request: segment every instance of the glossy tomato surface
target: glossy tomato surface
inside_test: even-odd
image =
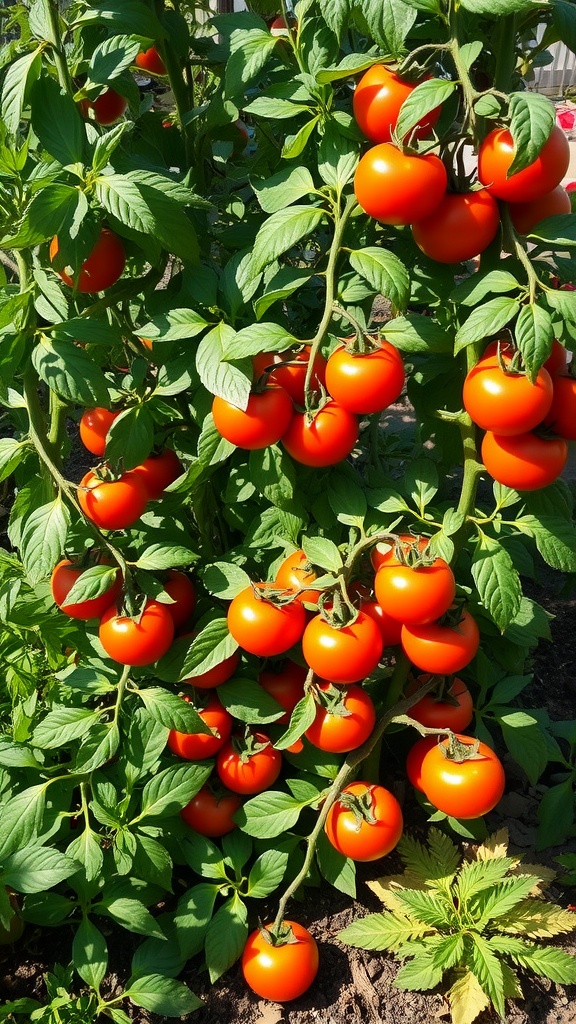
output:
[[[416,624],[430,623],[441,617],[453,603],[456,588],[454,575],[449,565],[441,558],[436,558],[431,565],[423,565],[413,568],[407,565],[383,564],[376,573],[374,584],[377,601],[383,610],[391,617],[402,623]]]
[[[315,720],[305,733],[308,740],[319,749],[334,753],[346,753],[359,747],[372,733],[376,719],[374,704],[365,690],[355,684],[343,689],[340,706],[334,712],[318,703]],[[323,691],[328,689],[329,683],[319,683],[318,690]]]
[[[161,453],[151,455],[132,470],[144,483],[150,499],[157,500],[168,485],[178,478],[183,472],[182,464],[173,450],[166,447]]]
[[[303,550],[298,549],[285,559],[277,570],[275,582],[281,587],[298,591],[303,588],[301,593],[297,594],[296,600],[317,605],[321,592],[313,589],[312,585],[316,579],[317,575]]]
[[[51,576],[51,592],[56,605],[69,617],[86,621],[93,618],[100,618],[109,607],[114,604],[120,592],[122,585],[122,578],[119,572],[114,582],[105,592],[97,597],[69,604],[64,603],[72,588],[82,574],[83,569],[68,559],[63,559],[55,567]]]
[[[514,228],[521,234],[528,234],[541,221],[549,217],[571,213],[571,203],[569,194],[561,185],[557,185],[555,189],[538,199],[522,203],[510,203],[508,207]]]
[[[80,419],[79,428],[80,439],[86,448],[94,455],[103,456],[105,452],[106,436],[113,422],[120,413],[97,407],[85,411]]]
[[[264,390],[250,395],[246,410],[242,410],[219,396],[215,396],[212,405],[212,414],[216,428],[225,439],[238,447],[250,450],[264,448],[279,441],[287,429],[293,416],[293,404],[288,394],[283,388],[275,386],[267,386]]]
[[[473,422],[485,430],[490,430],[503,435],[521,434],[534,428],[546,417],[552,403],[553,393],[552,377],[544,367],[540,369],[533,384],[525,373],[515,372],[510,369],[510,359],[501,353],[502,369],[497,354],[485,356],[467,373],[463,388],[463,404]]]
[[[548,485],[558,478],[565,466],[568,454],[568,446],[563,438],[543,438],[532,431],[512,436],[505,436],[487,431],[483,439],[481,449],[482,460],[489,474],[499,483],[519,491],[527,491],[539,489]]]
[[[480,180],[494,197],[511,202],[526,203],[540,198],[555,189],[567,172],[570,159],[570,150],[568,141],[564,132],[559,126],[554,125],[551,134],[535,161],[522,170],[507,176],[515,155],[515,145],[508,129],[498,128],[490,132],[481,144],[478,157],[478,175]]]
[[[144,666],[153,663],[163,656],[171,645],[174,634],[174,627],[172,619],[165,606],[156,601],[148,600],[141,615],[138,620],[118,613],[116,606],[111,606],[103,615],[99,629],[99,639],[108,656],[121,664],[135,666]]]
[[[124,247],[119,237],[109,229],[103,228],[97,241],[91,253],[81,266],[78,275],[72,274],[77,279],[76,284],[77,290],[82,293],[99,292],[111,287],[121,276],[126,262]],[[49,253],[51,263],[57,258],[59,250],[58,236],[54,236],[50,244]],[[69,275],[66,269],[56,271],[64,283],[71,287],[75,284],[73,277]]]
[[[308,670],[287,659],[277,672],[268,668],[260,674],[259,679],[260,684],[285,710],[285,714],[276,720],[276,724],[287,724],[294,708],[304,695],[304,685]]]
[[[169,570],[167,581],[164,585],[164,591],[172,598],[174,603],[165,605],[173,621],[176,630],[189,619],[193,612],[196,604],[196,593],[193,583],[186,574],[176,570]]]
[[[383,611],[382,607],[375,601],[363,601],[360,606],[360,610],[369,617],[378,625],[383,639],[384,647],[394,646],[400,643],[401,633],[401,623],[393,618]]]
[[[411,783],[418,791],[423,792],[421,775],[422,765],[425,755],[438,743],[438,736],[427,736],[419,739],[413,744],[408,753],[406,761],[406,773],[408,778]]]
[[[219,750],[216,760],[216,769],[222,783],[231,791],[243,795],[257,794],[272,786],[278,777],[282,767],[282,754],[273,747],[268,736],[262,733],[255,733],[254,738],[260,748],[251,753],[242,748],[242,741],[238,745],[234,739],[228,740]]]
[[[569,376],[557,375],[553,380],[553,400],[549,411],[544,421],[545,425],[561,438],[571,441],[576,440],[576,378]]]
[[[485,743],[480,743],[477,757],[459,762],[445,757],[448,741],[444,740],[432,748],[423,758],[421,770],[421,783],[423,791],[432,804],[445,813],[459,819],[474,819],[487,813],[495,807],[502,797],[505,786],[505,772],[496,754]],[[457,739],[468,747],[475,743],[474,738],[458,734]]]
[[[295,353],[290,351],[279,353],[261,353],[253,358],[254,378],[255,382],[269,367],[274,367],[268,375],[268,383],[282,387],[290,396],[293,402],[299,406],[304,406],[305,400],[305,381],[311,350],[309,345]],[[326,359],[319,351],[314,360],[310,385],[312,391],[318,392],[325,381]]]
[[[339,799],[330,808],[325,825],[326,835],[334,847],[343,855],[357,861],[372,861],[388,854],[393,850],[401,838],[403,829],[403,818],[400,806],[396,798],[388,790],[381,786],[358,781],[346,786],[342,792],[342,796],[360,798],[368,803],[373,822],[362,818],[359,825],[357,814]]]
[[[401,78],[391,69],[382,64],[375,64],[363,75],[356,86],[353,96],[353,111],[357,124],[366,136],[374,142],[383,143],[392,141],[392,134],[395,129],[401,106],[414,90],[415,85]],[[441,107],[436,107],[421,120],[414,131],[415,138],[423,138],[429,135],[441,112]]]
[[[148,494],[140,478],[132,472],[124,473],[117,481],[101,481],[93,471],[89,471],[80,482],[77,493],[80,506],[85,515],[100,528],[106,530],[124,529],[132,525],[144,512],[148,498]]]
[[[466,193],[446,193],[437,208],[427,217],[412,224],[412,233],[417,245],[427,257],[444,264],[451,264],[469,260],[483,252],[495,238],[500,225],[500,212],[496,201],[486,190]]]
[[[383,652],[382,635],[376,623],[361,611],[354,622],[339,629],[332,625],[319,613],[307,625],[302,638],[302,648],[305,660],[309,666],[321,679],[346,685],[359,682],[367,676],[377,667]]]
[[[430,216],[439,205],[445,194],[448,182],[446,170],[441,160],[435,154],[419,155],[404,154],[389,142],[373,146],[360,160],[354,179],[355,194],[359,204],[368,215],[383,223],[393,225],[405,225],[419,221]]]
[[[448,675],[459,671],[470,662],[478,650],[480,638],[479,630],[476,622],[470,613],[464,609],[457,626],[443,625],[436,623],[425,625],[402,625],[401,642],[405,653],[412,663],[424,671],[437,675]]]
[[[274,945],[262,933],[262,929],[257,929],[249,935],[241,960],[242,971],[246,982],[253,991],[262,998],[277,1002],[286,1002],[297,998],[309,988],[316,976],[319,964],[318,948],[312,935],[301,924],[286,919],[283,924],[291,928],[293,940],[281,945]],[[273,926],[269,923],[264,929],[268,930]]]
[[[156,47],[152,45],[149,49],[138,54],[135,59],[135,64],[141,69],[154,75],[163,76],[167,75],[167,69]]]
[[[404,365],[398,350],[386,340],[382,340],[378,349],[364,354],[354,354],[341,345],[329,357],[326,369],[326,386],[333,399],[343,408],[358,414],[369,414],[382,411],[399,398],[405,381]]]
[[[247,587],[233,599],[228,609],[227,619],[229,631],[240,647],[249,652],[264,657],[270,657],[283,653],[299,641],[304,630],[306,615],[303,605],[296,600],[280,605],[274,604],[265,597],[267,587],[263,585],[256,585],[256,594],[252,586]]]
[[[206,784],[180,812],[181,818],[193,829],[200,834],[212,838],[219,837],[230,832],[236,827],[233,816],[242,804],[240,797],[236,794],[227,793],[222,795],[216,795]]]
[[[432,690],[411,707],[408,713],[410,717],[429,728],[447,728],[455,732],[461,732],[469,726],[474,716],[473,702],[469,689],[461,679],[456,677],[440,697],[436,692]],[[431,679],[431,675],[423,675],[416,679],[408,692],[412,693]]]
[[[224,744],[230,736],[233,725],[233,718],[220,702],[215,692],[210,692],[205,705],[196,707],[198,715],[211,730],[211,734],[205,733],[185,733],[174,730],[170,730],[168,737],[168,745],[171,751],[181,757],[188,760],[202,760],[213,756]],[[190,698],[185,697],[186,702],[190,702]]]
[[[111,88],[109,88],[96,99],[92,101],[88,100],[81,100],[78,105],[84,117],[89,117],[91,111],[95,120],[99,124],[105,126],[111,125],[120,119],[125,113],[128,107],[128,101],[121,95]]]
[[[344,409],[335,402],[331,400],[315,414],[312,422],[308,423],[305,413],[295,413],[289,426],[282,438],[282,445],[297,462],[313,467],[321,467],[333,465],[347,457],[352,451],[358,439],[359,425],[356,415]]]

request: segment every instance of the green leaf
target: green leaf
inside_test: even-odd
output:
[[[271,849],[264,852],[253,864],[248,879],[246,895],[255,898],[264,898],[273,892],[280,884],[284,876],[289,860],[289,852]]]
[[[460,855],[458,849],[451,839],[438,829],[432,827],[429,832],[428,839],[428,846],[424,846],[412,836],[404,833],[397,848],[408,871],[419,880],[428,884],[435,883],[433,887],[444,891],[448,891],[460,861]]]
[[[297,343],[297,339],[280,324],[261,322],[246,327],[233,336],[229,336],[225,339],[223,349],[223,358],[230,361],[246,359],[263,352],[283,352]]]
[[[188,638],[182,638],[174,642],[170,650],[156,666],[156,675],[168,681],[177,681],[188,680],[194,676],[199,675],[220,664],[237,650],[238,645],[229,632],[226,618],[216,618],[209,622],[192,641]]]
[[[106,942],[103,935],[88,918],[84,917],[74,936],[72,947],[72,962],[76,971],[85,982],[98,992],[106,972],[108,964],[108,951]]]
[[[328,482],[328,499],[333,512],[339,521],[345,525],[355,526],[361,529],[367,512],[367,501],[365,492],[356,482],[352,475],[335,468],[331,473]]]
[[[154,422],[146,403],[122,411],[112,424],[106,439],[106,460],[114,466],[121,465],[124,471],[132,469],[142,463],[150,454],[154,446]]]
[[[202,1001],[183,983],[159,974],[150,974],[131,980],[123,995],[131,1000],[134,1004],[152,1012],[168,1017],[181,1017],[194,1011],[203,1005]]]
[[[76,757],[75,766],[75,771],[87,773],[94,771],[103,765],[115,755],[120,744],[120,733],[116,723],[112,722],[108,724],[93,727],[80,747]]]
[[[465,279],[452,292],[450,298],[458,304],[475,306],[488,295],[494,293],[506,293],[519,290],[519,284],[515,276],[507,271],[496,270],[486,273],[478,272]]]
[[[144,549],[134,564],[140,569],[155,570],[167,570],[179,566],[188,567],[197,557],[192,550],[180,545],[152,544]]]
[[[543,244],[543,248],[555,250],[569,249],[576,246],[576,216],[572,214],[562,214],[548,217],[542,220],[529,231],[528,236],[529,240],[536,239]],[[550,306],[573,306],[573,302],[566,302],[564,296],[571,293],[562,292],[546,294],[546,300]],[[558,295],[563,296],[559,300]]]
[[[221,323],[205,335],[199,344],[196,354],[196,368],[203,384],[213,395],[218,395],[240,409],[246,410],[251,390],[251,379],[252,367],[246,361],[239,366],[225,360],[226,348],[237,335],[229,325]]]
[[[30,87],[37,79],[40,73],[42,65],[42,56],[39,48],[19,58],[8,66],[4,79],[1,100],[2,118],[8,132],[13,135],[17,134],[22,116],[22,112]]]
[[[409,353],[452,352],[453,340],[449,331],[430,317],[416,314],[411,314],[407,316],[401,316],[386,322],[383,336],[399,349]]]
[[[482,988],[490,998],[497,1012],[502,1018],[505,1014],[504,993],[504,985],[502,971],[499,960],[491,948],[490,943],[479,933],[474,930],[471,934],[472,943],[472,968]]]
[[[190,733],[212,734],[210,729],[192,706],[173,693],[161,687],[139,688],[138,695],[153,718],[169,729],[173,729],[185,733]]]
[[[327,538],[319,537],[304,537],[302,541],[303,549],[309,561],[333,573],[338,573],[344,564],[342,555],[335,543]]]
[[[410,284],[408,272],[403,263],[392,253],[388,250],[375,247],[370,247],[353,251],[349,257],[351,266],[369,282],[376,292],[388,298],[397,309],[402,309],[406,307],[410,291]]]
[[[26,573],[33,586],[50,573],[61,557],[65,546],[69,523],[69,516],[67,508],[59,497],[53,501],[34,509],[25,522],[21,540],[21,553]]]
[[[136,846],[133,862],[133,870],[136,877],[159,885],[170,892],[172,887],[172,860],[162,843],[144,835],[134,835]]]
[[[541,4],[536,0],[462,0],[462,6],[476,15],[483,15],[494,18],[503,17],[507,15],[518,13],[523,14],[531,14],[541,9]]]
[[[325,833],[321,832],[319,836],[316,851],[319,869],[322,876],[337,889],[354,899],[356,898],[356,871],[354,861],[340,853],[330,842]]]
[[[84,124],[71,94],[63,91],[56,80],[47,74],[43,74],[36,81],[31,92],[32,126],[42,145],[48,154],[64,166],[82,163],[84,154],[85,134]]]
[[[517,721],[515,715],[503,715],[498,718],[504,740],[509,751],[513,758],[523,769],[532,785],[535,785],[548,764],[548,749],[545,737],[539,724],[529,716],[525,716],[528,721]]]
[[[515,146],[514,159],[508,171],[508,177],[518,172],[534,162],[549,137],[555,122],[555,110],[548,98],[537,92],[512,92],[509,103],[510,130]]]
[[[326,84],[346,78],[347,79],[352,77],[371,67],[379,61],[379,57],[367,54],[352,53],[346,54],[338,64],[332,67],[322,69],[316,73],[316,80],[321,84]]]
[[[151,340],[170,341],[188,340],[197,336],[208,326],[208,322],[198,313],[190,308],[175,308],[164,313],[154,316],[143,326],[136,331],[137,335]]]
[[[119,570],[105,565],[96,565],[82,572],[67,595],[61,606],[65,607],[101,596],[111,588],[117,578]]]
[[[539,881],[533,874],[514,878],[505,879],[477,900],[474,915],[480,929],[484,928],[489,921],[503,917],[515,908],[530,892]]]
[[[420,458],[411,462],[405,471],[405,486],[410,496],[420,512],[422,516],[428,504],[432,501],[438,490],[438,472],[435,464],[428,458]]]
[[[161,36],[161,27],[159,21],[143,0],[96,0],[82,14],[78,19],[79,24],[101,23],[112,31],[138,34],[147,39],[155,39]]]
[[[418,890],[411,890],[402,888],[394,891],[395,900],[401,904],[404,913],[413,920],[417,920],[434,928],[451,923],[451,914],[446,902],[433,892],[426,892]]]
[[[551,315],[540,306],[531,303],[521,308],[515,327],[515,340],[525,362],[529,380],[534,385],[539,369],[551,353],[554,330]]]
[[[37,893],[56,885],[63,881],[75,872],[78,868],[78,864],[68,856],[64,855],[54,848],[42,846],[25,848],[16,851],[3,861],[2,883],[11,887],[19,892],[32,893]]]
[[[565,520],[546,516],[537,517],[530,515],[524,515],[517,518],[515,522],[516,528],[532,537],[535,541],[539,552],[543,558],[550,566],[564,572],[576,572],[576,531],[573,525]]]
[[[434,961],[433,953],[428,951],[417,954],[414,958],[403,965],[397,975],[394,984],[398,988],[410,991],[425,991],[436,987],[442,979],[443,972],[442,968],[437,966]]]
[[[250,799],[235,813],[234,819],[237,823],[247,834],[257,838],[264,839],[273,838],[291,829],[297,822],[303,805],[288,794],[269,790]]]
[[[24,442],[9,438],[4,438],[0,440],[0,482],[4,480],[13,473],[22,460],[27,450],[27,446]]]
[[[104,209],[129,228],[140,233],[155,235],[156,231],[156,224],[155,219],[144,200],[138,185],[119,174],[99,175],[95,182],[95,194]]]
[[[209,594],[225,600],[231,600],[244,589],[250,585],[250,577],[241,567],[231,562],[215,562],[206,566],[202,574],[202,581]]]
[[[324,211],[316,207],[304,206],[292,206],[274,213],[267,219],[259,230],[254,243],[250,264],[250,268],[253,275],[261,271],[264,267],[273,262],[303,239],[308,237],[316,230],[324,215]]]
[[[363,0],[359,8],[372,36],[382,49],[383,53],[398,57],[403,54],[406,37],[413,26],[417,16],[416,4],[409,4],[399,0]],[[438,14],[437,0],[429,0],[433,5],[433,10]]]
[[[520,609],[522,590],[520,579],[511,557],[499,541],[481,533],[474,549],[472,564],[472,574],[481,602],[502,632],[511,624]]]
[[[454,351],[458,353],[467,346],[482,340],[498,332],[519,312],[520,306],[519,301],[502,296],[490,300],[481,306],[475,308],[456,334],[455,346]]]
[[[275,120],[290,119],[310,110],[306,105],[296,103],[289,99],[277,98],[263,95],[258,97],[246,106],[244,108],[245,112],[253,114],[258,117],[269,118]]]
[[[140,41],[132,35],[112,35],[106,39],[95,48],[92,54],[88,71],[88,78],[84,88],[89,88],[91,84],[108,85],[110,81],[119,76],[132,65],[141,48]]]
[[[320,115],[316,115],[308,121],[293,135],[287,135],[281,152],[282,159],[293,159],[301,155],[305,148],[314,130],[320,121]]]
[[[281,737],[275,741],[275,747],[280,750],[284,750],[294,744],[306,731],[311,726],[315,719],[317,710],[317,706],[312,693],[308,693],[300,699],[293,709],[288,727]]]
[[[157,938],[164,941],[166,937],[150,912],[138,899],[125,897],[107,900],[105,896],[103,901],[98,904],[97,912],[115,921],[125,929],[133,933]]]
[[[395,131],[399,139],[404,139],[417,125],[423,121],[430,112],[447,101],[458,87],[458,83],[438,78],[432,78],[421,82],[413,89],[402,104],[396,125]]]
[[[311,270],[289,266],[280,269],[266,285],[264,293],[254,300],[254,309],[257,319],[260,320],[274,303],[290,296],[308,282],[312,276]]]
[[[245,86],[254,79],[267,63],[275,48],[277,40],[266,30],[254,28],[247,31],[237,30],[232,34],[232,45],[233,51],[226,65],[225,86],[226,96],[232,100],[241,92],[243,93]]]
[[[222,905],[211,920],[206,931],[205,954],[211,982],[215,982],[242,954],[248,935],[248,917],[246,905],[236,893],[232,898]]]
[[[206,763],[191,763],[171,766],[156,775],[145,784],[142,794],[142,806],[138,818],[168,816],[175,815],[190,802],[207,780],[212,770],[212,762]]]
[[[315,192],[314,180],[309,170],[302,166],[285,168],[267,179],[261,180],[252,178],[251,183],[261,207],[265,212],[271,214],[283,211],[289,206],[304,196]]]
[[[32,353],[32,362],[40,377],[49,388],[65,399],[75,404],[80,404],[90,408],[100,406],[107,407],[109,403],[108,388],[103,372],[86,351],[72,342],[61,340],[52,340],[43,334]]]
[[[62,706],[53,708],[41,721],[35,728],[32,740],[35,746],[45,749],[57,749],[65,746],[89,732],[92,726],[100,717],[102,711],[92,711],[88,709]]]
[[[22,849],[30,843],[33,837],[39,835],[44,814],[46,801],[46,784],[40,784],[23,790],[3,804],[0,822],[0,857],[2,861],[14,850]]]
[[[538,807],[538,830],[537,849],[543,849],[564,842],[572,831],[574,820],[574,802],[573,779],[569,777],[562,782],[547,789],[540,801]]]
[[[82,868],[87,881],[90,882],[97,878],[102,869],[103,861],[103,852],[100,845],[99,838],[88,826],[67,848],[67,855],[82,865]]]
[[[235,677],[228,682],[222,683],[218,688],[218,696],[224,707],[238,720],[247,724],[263,724],[275,721],[285,713],[283,708],[263,688],[259,683],[251,679],[239,677]]]
[[[356,947],[378,951],[383,950],[398,951],[404,943],[420,937],[430,931],[429,927],[419,922],[412,921],[400,915],[389,913],[371,914],[356,920],[339,933],[338,938],[342,941]]]
[[[343,135],[337,123],[330,121],[325,125],[324,134],[320,143],[318,169],[322,180],[328,185],[341,191],[354,177],[359,157],[358,144],[347,138]]]

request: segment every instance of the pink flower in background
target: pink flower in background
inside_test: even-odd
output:
[[[562,129],[566,132],[571,132],[576,127],[576,107],[572,109],[566,109],[556,112],[556,118],[557,122]]]

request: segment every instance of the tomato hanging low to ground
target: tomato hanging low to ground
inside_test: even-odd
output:
[[[263,933],[273,928],[271,924],[264,925],[264,929],[257,929],[250,934],[246,943],[241,960],[242,971],[246,982],[253,991],[262,998],[277,1002],[286,1002],[297,998],[307,990],[315,979],[318,970],[319,960],[317,944],[311,934],[299,923],[285,919],[282,924],[284,931],[289,930],[289,937],[282,945]]]
[[[456,760],[450,756],[451,742],[446,738],[430,749],[423,759],[421,769],[421,784],[423,792],[433,805],[448,815],[465,820],[480,817],[494,808],[503,796],[505,785],[505,772],[496,754],[484,743],[478,743],[478,752],[469,759],[461,760],[456,746]],[[471,748],[478,742],[473,737],[457,734],[455,739],[465,747]]]
[[[358,203],[367,214],[380,222],[391,225],[406,225],[423,220],[434,212],[444,197],[448,182],[447,173],[443,163],[436,154],[416,155],[403,152],[390,143],[382,143],[368,150],[360,160],[355,174],[354,187]]]
[[[411,746],[406,759],[406,773],[408,778],[411,783],[418,791],[423,793],[422,780],[421,774],[422,770],[422,765],[425,755],[438,743],[438,735],[421,737]]]
[[[376,860],[390,853],[400,840],[403,830],[403,818],[400,806],[393,794],[380,785],[358,781],[347,785],[329,811],[325,825],[325,832],[330,842],[341,854],[354,860],[364,862]]]

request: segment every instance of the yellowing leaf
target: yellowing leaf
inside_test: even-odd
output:
[[[552,869],[543,865],[535,865],[522,863],[512,869],[512,873],[529,874],[535,876],[539,881],[531,891],[532,895],[542,895],[545,890],[547,890],[556,877],[556,872]]]
[[[368,881],[366,884],[389,910],[405,913],[405,909],[400,901],[394,894],[394,890],[407,888],[423,890],[427,889],[426,883],[420,878],[411,872],[407,871],[398,875],[384,876],[373,881]]]
[[[554,904],[546,903],[536,899],[524,899],[520,905],[510,911],[497,922],[498,929],[512,934],[520,934],[534,938],[539,937],[548,937],[576,929],[576,914]]]
[[[479,1015],[485,1009],[489,1006],[489,1000],[472,971],[466,971],[452,986],[448,995],[451,1009],[451,1015],[452,1024],[471,1024]]]
[[[478,847],[475,854],[476,860],[482,861],[507,856],[509,840],[509,836],[507,828],[503,827],[485,840],[485,842]]]

